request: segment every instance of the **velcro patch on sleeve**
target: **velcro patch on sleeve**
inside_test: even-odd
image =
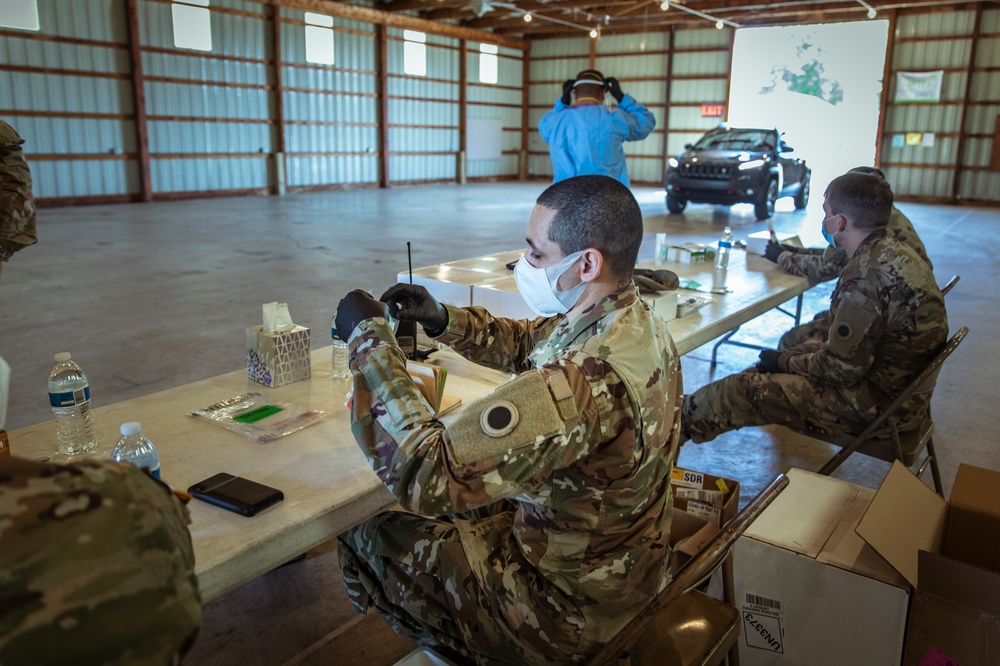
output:
[[[466,406],[455,422],[448,430],[452,452],[457,463],[465,464],[494,457],[509,450],[513,451],[565,433],[565,426],[545,380],[539,371],[529,371]]]
[[[842,357],[847,357],[866,335],[876,318],[876,314],[850,297],[843,299],[829,332],[829,344],[831,351]]]

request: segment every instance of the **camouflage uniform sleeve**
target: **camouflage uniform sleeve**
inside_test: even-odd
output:
[[[848,386],[855,384],[866,376],[874,360],[874,352],[885,330],[884,310],[879,293],[879,282],[876,276],[858,275],[846,280],[842,278],[836,290],[829,314],[830,325],[825,345],[817,351],[809,353],[784,352],[780,359],[780,367],[785,371],[815,378],[835,385]]]
[[[7,124],[0,120],[0,261],[7,261],[13,253],[37,241],[35,215],[35,206],[32,194],[32,179],[21,148],[24,140]]]
[[[610,368],[601,362],[578,363],[564,359],[527,373],[464,407],[455,422],[447,428],[434,416],[405,372],[405,359],[396,345],[387,342],[389,329],[370,320],[362,323],[351,339],[354,394],[352,409],[352,430],[373,469],[405,509],[426,515],[442,515],[470,510],[514,496],[543,482],[553,471],[570,466],[632,423],[632,409],[622,382]],[[515,418],[489,425],[488,420],[498,407]],[[483,432],[497,425],[488,435]]]
[[[434,340],[447,344],[470,361],[495,369],[512,372],[520,372],[529,369],[528,355],[540,341],[546,339],[554,328],[563,320],[562,316],[545,318],[541,317],[531,320],[518,320],[495,317],[486,310],[478,307],[459,308],[446,305],[449,317],[448,327]]]
[[[809,278],[812,282],[818,283],[838,278],[849,260],[846,253],[842,248],[829,247],[821,253],[812,253],[782,252],[778,258],[778,263],[781,268],[789,273]]]

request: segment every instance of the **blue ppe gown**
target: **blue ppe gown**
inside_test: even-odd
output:
[[[539,124],[541,138],[548,144],[554,172],[554,183],[579,175],[606,175],[617,179],[626,186],[630,186],[622,143],[626,141],[637,141],[646,138],[655,126],[655,117],[647,108],[626,94],[616,109],[610,110],[603,105],[567,106],[559,98],[551,110],[542,117]]]

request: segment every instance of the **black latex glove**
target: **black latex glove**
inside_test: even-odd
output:
[[[423,286],[403,283],[397,283],[383,294],[380,300],[387,305],[391,314],[402,321],[414,321],[422,325],[425,331],[432,337],[442,333],[448,323],[448,312]]]
[[[760,352],[759,359],[756,365],[757,371],[761,373],[775,373],[782,372],[779,362],[781,356],[781,352],[769,349],[765,349]]]
[[[609,77],[605,79],[605,89],[615,98],[618,103],[621,103],[624,97],[624,94],[621,88],[620,82],[615,77]]]
[[[345,342],[347,342],[351,334],[360,322],[375,317],[387,317],[388,311],[386,304],[374,299],[370,294],[362,290],[352,290],[338,304],[335,322],[335,327],[339,338]]]
[[[777,263],[780,255],[786,251],[785,246],[773,241],[769,241],[766,247],[764,257],[773,262]]]
[[[562,93],[561,100],[565,105],[569,106],[572,102],[572,91],[575,83],[573,79],[567,79],[562,85]]]

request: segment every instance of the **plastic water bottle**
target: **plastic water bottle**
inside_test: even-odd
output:
[[[116,444],[111,453],[111,459],[118,462],[129,462],[140,468],[147,468],[152,476],[160,479],[160,465],[158,453],[151,441],[142,434],[141,423],[137,422],[129,422],[120,425],[121,437]]]
[[[733,241],[733,235],[729,226],[726,226],[718,242],[718,249],[716,254],[715,265],[716,269],[727,269],[728,263]]]
[[[332,375],[334,379],[343,379],[350,378],[351,374],[349,366],[349,348],[348,344],[339,338],[337,334],[335,322],[336,314],[331,318],[331,334],[333,342],[332,355]]]
[[[62,352],[55,355],[55,362],[48,379],[48,390],[50,402],[55,419],[57,443],[60,454],[75,455],[90,451],[97,446],[97,440],[90,412],[90,396],[89,383],[86,375],[78,365],[72,360],[70,352]]]

